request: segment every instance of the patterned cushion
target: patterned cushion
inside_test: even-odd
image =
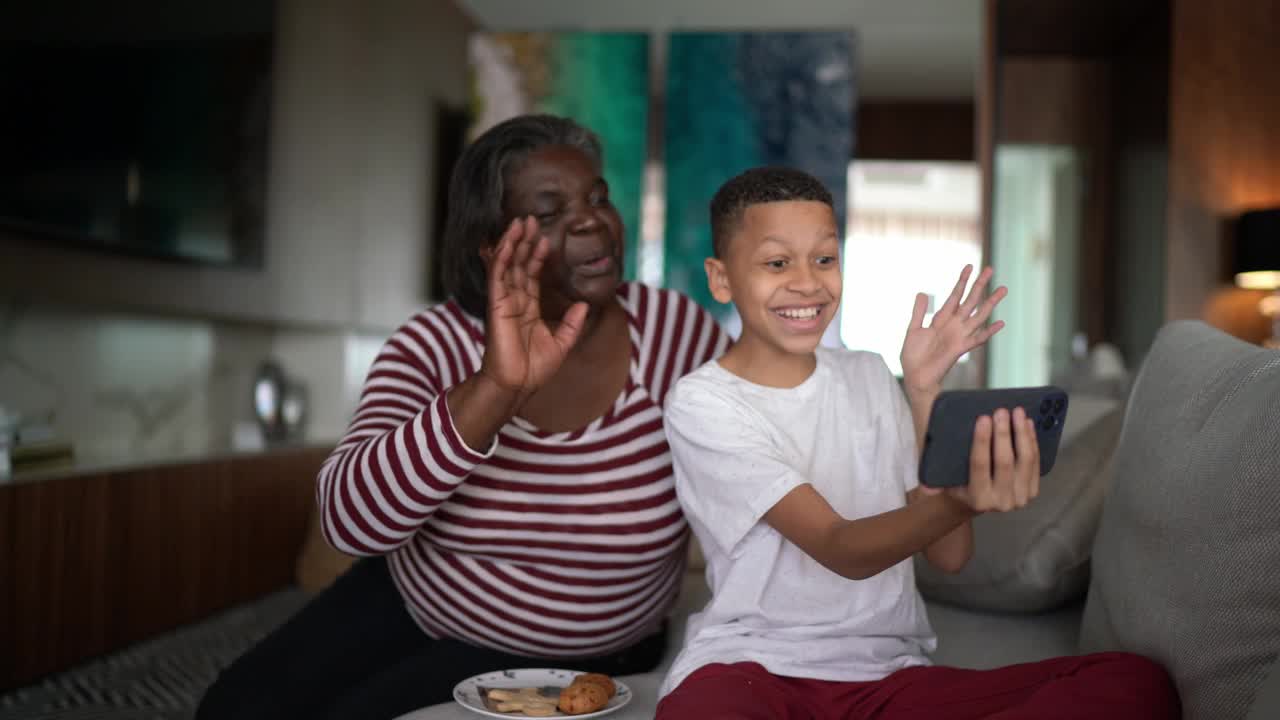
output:
[[[1083,651],[1125,650],[1144,654],[1166,666],[1177,684],[1187,720],[1235,720],[1244,717],[1280,646],[1280,446],[1280,352],[1246,344],[1196,321],[1173,322],[1161,330],[1134,386],[1115,462],[1115,470],[1092,555],[1092,576],[1081,637]]]
[[[63,720],[185,720],[192,717],[199,700],[220,671],[303,606],[308,596],[295,589],[269,595],[255,602],[103,658],[0,697],[0,717],[10,720],[58,719]]]

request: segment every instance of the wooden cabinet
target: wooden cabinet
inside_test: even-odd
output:
[[[13,687],[292,584],[295,564],[314,499],[314,478],[329,448],[304,448],[214,460],[81,475],[0,486],[0,662],[0,690]]]

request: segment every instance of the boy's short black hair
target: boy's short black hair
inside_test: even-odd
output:
[[[742,219],[745,210],[752,205],[772,202],[793,201],[807,201],[822,202],[834,209],[834,202],[828,189],[815,177],[803,171],[787,167],[767,166],[750,169],[727,181],[717,191],[710,203],[710,216],[714,257],[721,258],[730,238]]]

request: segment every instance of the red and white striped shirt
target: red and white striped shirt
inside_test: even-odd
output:
[[[576,432],[546,434],[518,417],[500,431],[495,447],[482,455],[467,447],[453,426],[445,400],[446,391],[478,370],[484,350],[484,325],[451,301],[420,313],[391,337],[373,364],[349,430],[320,471],[317,490],[324,534],[337,549],[355,555],[389,554],[389,566],[410,613],[429,636],[455,638],[512,653],[539,657],[592,657],[623,649],[655,630],[676,598],[683,572],[688,530],[676,497],[660,407],[676,379],[722,353],[728,341],[711,316],[682,294],[635,284],[623,284],[618,295],[630,323],[631,367],[626,388],[606,414]]]

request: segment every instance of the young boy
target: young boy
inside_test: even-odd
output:
[[[879,355],[817,347],[842,298],[839,238],[830,194],[816,179],[795,170],[761,167],[726,182],[710,204],[715,256],[705,261],[710,289],[718,301],[734,303],[742,319],[742,336],[726,354],[680,380],[667,399],[666,423],[679,499],[707,558],[707,578],[714,595],[702,612],[691,617],[684,645],[660,691],[659,719],[768,718],[1163,718],[1176,716],[1176,699],[1164,670],[1139,656],[1117,653],[1057,659],[987,671],[930,667],[928,657],[936,643],[915,585],[911,557],[920,552],[937,567],[957,572],[974,551],[970,520],[981,512],[1013,510],[1038,494],[1038,453],[1033,425],[1020,409],[980,419],[975,428],[968,486],[942,492],[916,486],[917,449],[944,376],[961,355],[985,343],[1002,325],[986,321],[1005,294],[1003,287],[983,298],[992,273],[983,271],[966,297],[969,267],[927,327],[923,323],[927,298],[918,295],[902,352],[905,394]]]

